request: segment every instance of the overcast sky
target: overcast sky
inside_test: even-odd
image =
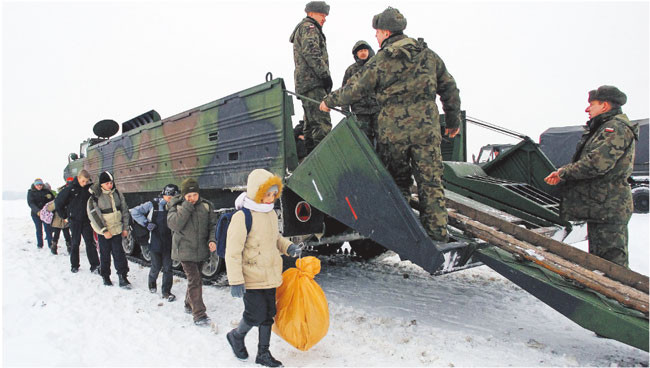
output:
[[[288,89],[294,90],[292,46],[287,39],[297,23],[303,18],[305,1],[168,2],[21,2],[2,2],[2,190],[27,190],[36,176],[55,186],[63,185],[63,171],[69,153],[79,151],[79,143],[92,135],[92,125],[101,119],[113,119],[120,123],[154,108],[164,118],[261,83],[267,71],[284,79]],[[378,49],[370,19],[390,5],[399,9],[407,19],[406,35],[422,38],[442,57],[461,90],[462,107],[468,115],[524,133],[536,140],[548,127],[584,124],[587,92],[603,84],[616,85],[629,96],[624,110],[632,120],[649,117],[649,2],[499,2],[327,1],[332,7],[324,27],[335,88],[340,86],[345,69],[353,62],[351,51],[353,44],[362,38]],[[506,137],[471,127],[468,140],[470,156],[484,144],[513,142]],[[301,104],[294,100],[295,110],[302,116]],[[343,117],[332,111],[333,123]]]

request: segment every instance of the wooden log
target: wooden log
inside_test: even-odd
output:
[[[531,244],[520,240],[510,235],[501,232],[450,209],[448,211],[451,225],[457,227],[466,233],[492,244],[552,271],[560,275],[576,281],[576,282],[617,301],[624,305],[642,312],[648,315],[648,294],[573,263],[559,256],[538,248]]]

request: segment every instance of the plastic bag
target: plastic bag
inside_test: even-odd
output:
[[[273,329],[275,333],[297,349],[304,351],[308,350],[322,339],[327,333],[329,326],[329,313],[327,301],[324,293],[320,286],[313,280],[314,276],[320,272],[320,260],[311,256],[296,260],[296,268],[290,268],[283,273],[283,282],[276,292],[276,306],[277,312]]]

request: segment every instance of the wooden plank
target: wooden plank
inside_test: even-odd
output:
[[[553,253],[582,266],[583,267],[590,270],[599,270],[614,280],[637,289],[647,294],[649,291],[649,279],[648,277],[589,253],[585,252],[570,245],[544,236],[535,232],[501,219],[488,213],[459,202],[451,198],[446,198],[447,207],[452,208],[464,215],[479,222],[496,228],[502,232],[513,236],[518,239],[544,248]]]
[[[517,239],[511,235],[503,233],[489,226],[450,209],[448,212],[451,225],[460,229],[469,234],[492,244],[563,276],[572,279],[588,288],[600,293],[619,302],[624,305],[648,314],[648,294],[637,289],[606,277],[583,267],[552,253],[540,249],[529,243]]]

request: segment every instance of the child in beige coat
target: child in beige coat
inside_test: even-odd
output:
[[[259,327],[259,339],[256,363],[271,367],[277,367],[283,365],[272,356],[269,350],[271,330],[276,312],[275,301],[276,288],[282,284],[282,254],[295,257],[301,254],[302,249],[280,235],[278,225],[278,217],[274,209],[274,203],[280,196],[282,189],[282,179],[265,170],[257,168],[248,175],[247,192],[241,194],[234,203],[237,209],[246,208],[250,210],[252,218],[251,231],[247,232],[244,213],[240,211],[234,214],[228,228],[225,258],[228,278],[233,297],[243,297],[245,309],[238,327],[227,334],[227,339],[231,346],[236,357],[243,360],[248,359],[248,354],[244,342],[245,335],[254,325]]]

